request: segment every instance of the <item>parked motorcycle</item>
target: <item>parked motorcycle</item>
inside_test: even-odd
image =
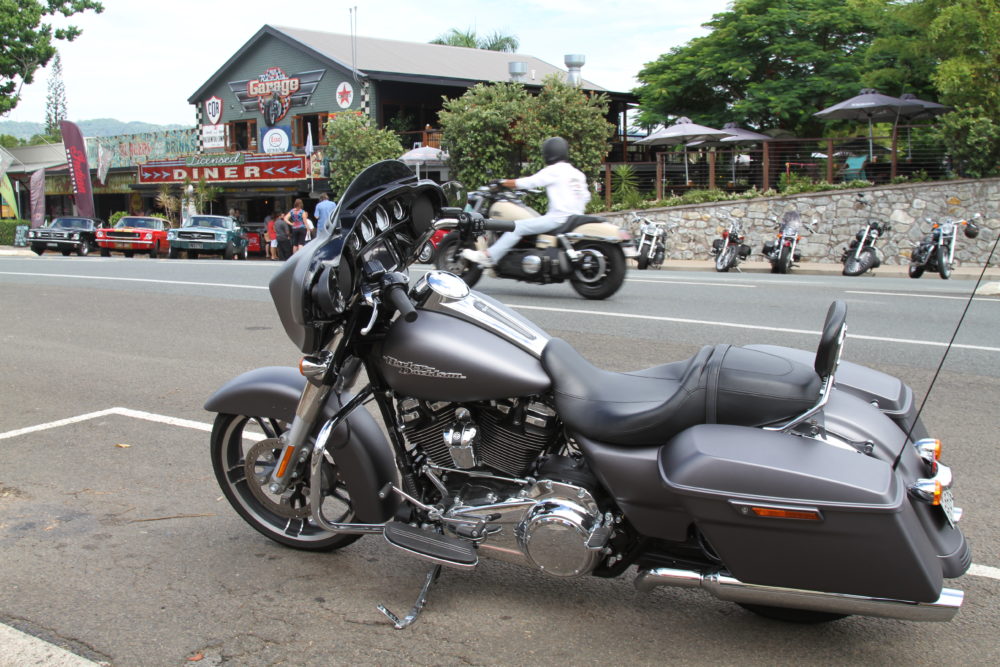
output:
[[[745,243],[745,233],[742,227],[742,222],[733,218],[729,218],[727,227],[721,231],[720,238],[714,239],[711,253],[716,259],[715,265],[718,272],[726,272],[735,267],[739,272],[739,263],[747,259],[751,253],[751,247]]]
[[[628,221],[630,225],[638,226],[639,234],[636,243],[638,249],[636,258],[638,270],[649,268],[659,269],[665,259],[666,249],[666,238],[669,233],[678,227],[677,223],[666,224],[652,221],[645,217],[633,211]]]
[[[977,213],[972,220],[956,220],[947,216],[940,222],[935,222],[928,218],[926,221],[931,224],[931,231],[912,249],[908,273],[911,278],[920,278],[926,270],[937,271],[943,280],[950,277],[954,262],[954,257],[958,228],[962,227],[966,238],[975,239],[979,233],[979,226],[977,222],[982,216]]]
[[[771,273],[786,274],[790,272],[794,262],[798,262],[801,258],[801,254],[798,250],[798,245],[802,239],[800,232],[803,225],[800,214],[796,211],[787,211],[781,221],[775,223],[779,230],[776,240],[765,242],[762,252],[771,264]],[[804,223],[810,231],[814,230],[814,223]]]
[[[280,268],[269,286],[284,331],[304,355],[297,368],[264,367],[237,376],[216,392],[204,407],[215,414],[210,457],[221,490],[238,514],[257,531],[280,544],[311,551],[339,550],[365,535],[379,535],[395,548],[432,564],[416,603],[403,619],[379,607],[398,628],[414,621],[442,567],[474,568],[483,556],[508,561],[557,577],[618,576],[637,566],[636,587],[645,591],[662,586],[697,588],[766,616],[813,622],[859,614],[916,620],[951,620],[962,604],[963,592],[943,587],[943,579],[961,576],[972,562],[951,493],[952,471],[940,461],[940,442],[928,439],[909,388],[894,377],[840,359],[846,331],[846,306],[839,301],[830,306],[816,353],[781,347],[706,345],[691,358],[625,374],[595,368],[566,342],[550,336],[523,316],[444,271],[430,271],[411,286],[406,268],[436,229],[453,229],[467,236],[510,229],[513,224],[446,207],[436,184],[417,180],[400,161],[371,165],[346,189],[330,226]],[[380,422],[362,407],[376,407]]]
[[[865,227],[858,231],[845,250],[840,260],[844,266],[842,273],[846,276],[856,276],[881,266],[881,253],[877,246],[877,242],[891,230],[891,226],[888,222],[880,223],[871,219],[871,215],[869,210],[869,219]],[[859,194],[856,199],[857,205],[870,207],[871,203],[863,194]]]
[[[559,228],[547,234],[524,237],[520,243],[503,256],[493,269],[497,277],[544,284],[569,281],[576,292],[587,299],[605,299],[614,294],[622,285],[626,270],[626,253],[633,256],[635,252],[629,233],[597,216],[578,215],[571,217]],[[471,287],[481,278],[483,268],[467,261],[461,254],[463,248],[486,249],[491,238],[484,230],[454,230],[441,242],[435,262],[436,268],[456,273]],[[523,202],[524,191],[502,189],[499,185],[483,186],[470,194],[468,210],[492,220],[511,221],[536,217],[541,215]]]

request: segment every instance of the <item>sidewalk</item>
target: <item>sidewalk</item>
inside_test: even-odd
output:
[[[838,263],[804,262],[793,267],[792,275],[841,275],[843,266]],[[660,271],[698,271],[715,272],[714,258],[704,260],[666,260]],[[908,277],[907,265],[884,265],[868,275],[876,277]],[[951,278],[958,280],[977,280],[983,268],[972,266],[963,266],[953,269]],[[751,260],[741,263],[739,269],[744,273],[771,273],[770,263],[762,260]],[[36,257],[28,247],[0,246],[0,257],[11,256]],[[1000,267],[990,267],[985,273],[984,282],[1000,282]],[[628,269],[636,270],[633,262],[629,262]],[[729,275],[738,276],[740,271],[731,271]],[[937,276],[928,275],[932,278]]]

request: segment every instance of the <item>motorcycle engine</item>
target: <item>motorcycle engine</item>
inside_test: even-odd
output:
[[[555,576],[570,577],[588,574],[600,563],[614,527],[610,513],[606,516],[598,506],[600,486],[581,458],[551,454],[559,443],[561,428],[554,410],[543,402],[512,399],[476,405],[460,405],[403,398],[398,404],[407,442],[421,450],[435,464],[452,471],[441,475],[451,497],[445,516],[475,521],[489,516],[485,536],[478,545],[482,555],[533,567]],[[476,538],[457,529],[459,536]],[[521,479],[504,478],[504,473]]]

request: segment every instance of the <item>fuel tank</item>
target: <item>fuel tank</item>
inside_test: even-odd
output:
[[[518,220],[539,217],[539,213],[530,207],[507,201],[497,201],[492,204],[489,209],[489,216],[492,219],[509,220]]]
[[[539,394],[549,390],[550,382],[538,359],[515,345],[476,325],[445,314],[421,310],[418,318],[412,322],[396,319],[376,355],[376,363],[387,382],[399,394],[420,399],[455,402],[470,402]]]

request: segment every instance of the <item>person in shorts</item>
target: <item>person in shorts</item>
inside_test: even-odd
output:
[[[301,199],[296,199],[292,208],[285,214],[284,219],[292,228],[291,244],[293,253],[298,251],[306,243],[308,229],[307,224],[308,214],[303,207],[303,203]]]

